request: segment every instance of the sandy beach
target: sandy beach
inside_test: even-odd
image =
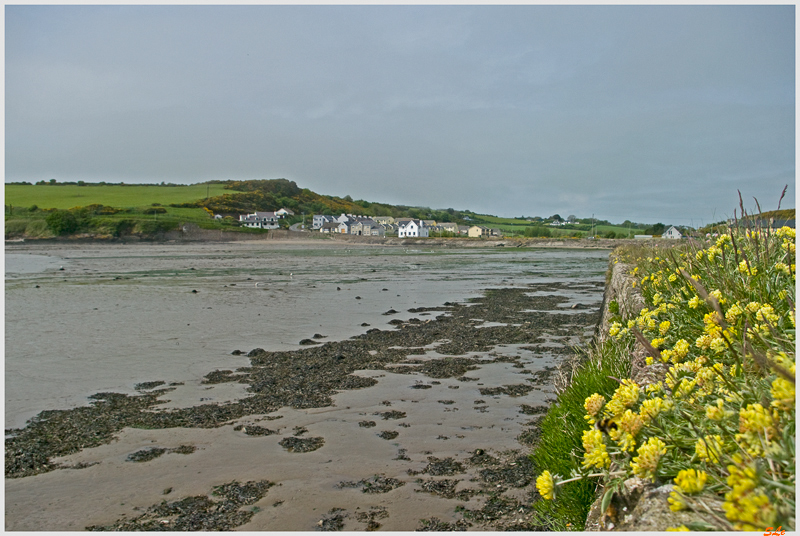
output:
[[[526,506],[532,498],[532,470],[525,456],[535,435],[535,422],[553,396],[549,374],[575,343],[591,336],[602,297],[607,252],[599,250],[468,248],[455,250],[341,244],[252,242],[216,244],[6,244],[6,446],[15,462],[6,461],[6,530],[82,530],[86,528],[189,528],[253,530],[412,530],[424,528],[484,530],[527,525]],[[52,439],[33,462],[21,462],[34,440],[54,437],[77,422],[91,422],[89,434]],[[96,393],[119,393],[89,400]]]

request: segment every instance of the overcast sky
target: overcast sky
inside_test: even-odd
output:
[[[790,187],[782,208],[795,207],[795,6],[11,6],[5,6],[5,181],[67,180],[194,183],[214,179],[286,178],[319,193],[394,204],[463,209],[503,216],[569,216],[700,226],[732,215],[741,189],[748,210],[756,196],[765,210],[775,208],[784,184]]]

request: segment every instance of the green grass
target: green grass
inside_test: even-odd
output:
[[[164,205],[172,203],[183,203],[205,198],[207,194],[211,197],[231,192],[224,189],[222,184],[197,184],[185,186],[116,185],[104,185],[88,184],[84,186],[72,185],[34,185],[6,184],[5,189],[5,204],[15,207],[28,207],[35,205],[44,209],[51,208],[66,209],[94,204],[125,208],[147,206],[157,203]]]
[[[484,215],[479,215],[475,217],[475,223],[479,225],[483,225],[495,228],[499,228],[507,234],[522,235],[525,229],[532,226],[540,227],[548,229],[553,237],[565,237],[570,236],[577,232],[581,236],[588,236],[591,232],[592,228],[590,224],[573,224],[562,227],[551,227],[548,222],[543,222],[534,224],[525,220],[513,218],[506,218]],[[615,232],[617,238],[626,238],[630,234],[631,238],[636,234],[643,234],[645,228],[630,228],[618,225],[595,225],[595,234],[600,237],[604,236],[611,231]]]
[[[630,371],[630,363],[627,353],[616,348],[604,347],[592,349],[587,359],[575,370],[570,383],[558,396],[541,423],[541,438],[530,458],[539,472],[545,469],[565,476],[580,469],[579,459],[573,454],[582,451],[582,435],[586,427],[584,404],[586,398],[596,392],[610,396],[619,385],[611,376],[618,378],[628,378]],[[533,505],[533,510],[549,521],[551,531],[583,530],[589,509],[595,499],[596,479],[588,479],[568,483],[559,488],[555,500],[538,500]]]

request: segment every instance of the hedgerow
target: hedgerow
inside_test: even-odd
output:
[[[671,527],[678,530],[765,530],[771,527],[795,529],[795,230],[787,227],[776,230],[748,225],[730,225],[728,232],[702,246],[691,245],[666,251],[653,250],[630,260],[636,265],[632,272],[647,304],[634,319],[617,317],[611,325],[603,352],[626,351],[637,341],[648,352],[647,364],[665,369],[661,381],[642,386],[629,379],[620,380],[612,393],[601,390],[587,395],[582,407],[586,424],[581,434],[580,457],[568,472],[556,466],[538,465],[544,471],[537,477],[537,489],[545,499],[554,499],[562,485],[597,478],[607,482],[634,477],[674,486],[668,502],[672,511],[693,510],[710,514],[705,525]]]

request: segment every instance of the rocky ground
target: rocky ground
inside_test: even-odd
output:
[[[577,336],[590,334],[598,319],[598,309],[577,304],[565,309],[561,293],[570,286],[565,283],[541,283],[522,288],[495,289],[465,304],[447,303],[440,307],[410,310],[416,317],[394,323],[394,329],[371,329],[364,334],[342,341],[305,340],[303,348],[295,351],[232,350],[249,356],[250,366],[208,372],[204,384],[236,383],[245,385],[249,396],[230,402],[163,409],[164,397],[180,386],[156,380],[136,385],[139,394],[96,393],[90,406],[42,412],[21,429],[6,430],[6,479],[21,479],[67,469],[87,469],[93,463],[63,461],[78,452],[114,442],[124,429],[215,429],[229,425],[239,433],[255,437],[282,435],[279,446],[296,456],[308,456],[333,440],[297,425],[290,434],[278,427],[280,416],[270,415],[283,408],[306,409],[331,407],[336,393],[372,387],[379,381],[358,371],[381,371],[414,376],[413,392],[426,393],[446,380],[452,392],[480,380],[482,368],[494,363],[506,363],[524,377],[517,383],[480,388],[471,410],[485,412],[491,397],[519,397],[519,413],[530,416],[517,439],[519,448],[497,451],[489,441],[460,457],[438,457],[431,449],[422,468],[400,447],[393,462],[409,464],[405,476],[378,474],[358,480],[341,479],[337,488],[365,494],[389,494],[400,488],[451,500],[458,515],[446,520],[435,517],[420,517],[416,526],[405,530],[537,530],[529,515],[530,504],[537,498],[533,481],[535,470],[526,454],[537,439],[537,423],[547,408],[543,403],[527,404],[526,394],[550,386],[558,355],[570,355]],[[164,489],[162,500],[110,524],[86,526],[92,530],[227,530],[254,522],[265,507],[278,508],[283,501],[270,501],[273,480],[229,481],[202,494],[173,498],[172,487]],[[377,530],[384,526],[392,510],[380,505],[351,508],[336,507],[319,516],[317,530]],[[385,410],[362,417],[357,427],[372,430],[382,439],[394,442],[409,426],[405,412],[393,407],[394,400],[385,400]],[[129,456],[130,463],[148,464],[159,457],[192,456],[196,445],[182,444],[174,448],[158,447],[136,451]],[[495,350],[512,344],[532,354],[543,353],[557,357],[549,366],[533,368],[519,356]],[[455,401],[443,396],[436,401],[444,411],[458,411]],[[603,283],[583,283],[583,289],[599,293]]]

